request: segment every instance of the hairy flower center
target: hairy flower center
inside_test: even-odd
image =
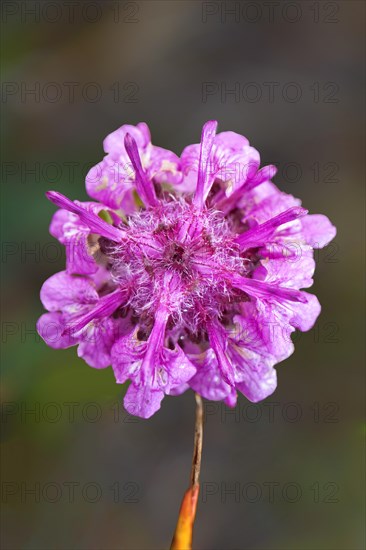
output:
[[[183,200],[163,201],[159,206],[133,214],[127,219],[126,240],[122,243],[118,244],[105,240],[100,243],[102,251],[107,258],[108,267],[117,286],[130,288],[129,304],[134,315],[152,320],[162,295],[166,273],[173,273],[176,281],[171,307],[173,324],[186,329],[193,335],[198,333],[199,327],[208,315],[217,316],[225,315],[226,307],[238,300],[238,293],[241,300],[245,299],[244,293],[232,288],[227,281],[227,273],[232,272],[244,275],[247,273],[247,260],[240,254],[239,249],[234,243],[235,237],[223,215],[213,209],[197,212],[193,205]]]
[[[167,244],[164,255],[165,265],[167,269],[171,268],[177,270],[182,273],[188,268],[189,262],[189,253],[181,244],[176,242],[172,242]]]

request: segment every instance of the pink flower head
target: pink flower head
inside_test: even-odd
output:
[[[290,335],[296,329],[306,331],[312,327],[321,311],[317,297],[300,289],[311,287],[314,269],[313,248],[326,246],[337,232],[325,216],[308,214],[297,199],[280,191],[270,180],[277,173],[274,166],[260,167],[260,156],[245,138],[232,132],[216,133],[217,122],[209,121],[204,125],[200,144],[186,147],[180,159],[170,152],[152,145],[147,125],[123,126],[105,139],[104,146],[108,156],[87,175],[87,190],[99,203],[73,202],[57,192],[48,192],[47,197],[61,209],[54,216],[50,231],[67,249],[67,270],[52,276],[42,287],[41,300],[48,312],[39,319],[37,328],[46,343],[56,349],[78,345],[78,353],[91,367],[102,368],[112,365],[117,383],[131,381],[124,400],[125,408],[132,414],[147,418],[158,410],[164,395],[178,395],[190,387],[207,399],[224,401],[231,406],[235,406],[238,390],[254,403],[264,399],[276,389],[276,364],[294,352]],[[110,169],[123,166],[116,176]]]

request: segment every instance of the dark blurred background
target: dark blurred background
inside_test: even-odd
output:
[[[57,351],[47,348],[35,333],[35,323],[42,311],[38,293],[43,280],[65,267],[62,247],[47,234],[54,207],[43,197],[46,189],[57,189],[73,199],[85,200],[84,180],[88,168],[103,158],[102,138],[124,123],[148,122],[155,143],[179,153],[186,144],[198,142],[203,121],[216,118],[220,129],[243,133],[261,153],[263,164],[273,162],[280,166],[275,181],[280,188],[301,198],[311,213],[326,213],[339,230],[335,241],[319,253],[314,288],[324,308],[317,324],[309,333],[296,335],[296,354],[278,367],[279,385],[274,395],[256,406],[241,398],[235,413],[218,404],[207,404],[201,493],[195,532],[195,549],[328,550],[363,549],[364,471],[363,291],[364,71],[364,5],[363,1],[226,2],[174,1],[103,2],[5,1],[2,6],[2,234],[3,302],[2,341],[4,349],[2,368],[2,549],[7,550],[70,550],[161,549],[169,547],[181,499],[188,482],[193,438],[194,394],[165,399],[161,411],[148,421],[126,416],[122,406],[124,387],[115,384],[111,369],[96,371],[77,358],[75,348]]]

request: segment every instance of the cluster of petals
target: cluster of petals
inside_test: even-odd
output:
[[[315,264],[313,251],[328,244],[337,232],[326,216],[309,215],[299,200],[280,191],[271,180],[277,174],[274,165],[260,167],[260,156],[245,137],[233,132],[216,133],[217,121],[208,121],[202,129],[201,143],[187,146],[180,157],[168,150],[152,145],[147,124],[124,125],[104,140],[105,158],[87,173],[86,190],[94,202],[72,201],[54,190],[47,193],[47,198],[59,207],[52,219],[50,232],[66,248],[66,269],[50,277],[41,288],[41,300],[47,312],[38,321],[37,330],[49,347],[62,348],[78,345],[78,355],[94,368],[112,367],[117,383],[130,382],[124,400],[126,411],[146,419],[159,410],[164,395],[178,395],[190,388],[206,399],[222,401],[235,407],[238,390],[254,403],[263,400],[275,390],[277,382],[275,365],[290,356],[294,348],[290,334],[295,330],[307,331],[313,326],[320,312],[320,304],[315,296],[303,290],[311,286]]]

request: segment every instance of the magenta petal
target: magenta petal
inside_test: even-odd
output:
[[[95,199],[100,201],[109,207],[117,210],[121,209],[128,214],[135,210],[135,204],[132,192],[134,188],[134,172],[126,153],[126,159],[121,162],[115,161],[107,157],[89,170],[85,181],[87,193]]]
[[[68,333],[65,334],[65,323],[62,314],[58,312],[51,313],[47,313],[42,315],[37,322],[37,331],[47,345],[55,349],[63,349],[68,348],[76,344],[78,342]]]
[[[111,351],[112,361],[112,365],[117,383],[123,383],[130,379],[134,378],[140,384],[140,371],[141,365],[144,355],[146,352],[147,343],[139,341],[137,338],[137,330],[133,329],[130,333],[118,339],[115,343]]]
[[[276,358],[272,354],[260,325],[255,317],[235,316],[236,329],[231,336],[228,348],[228,354],[233,365],[235,365],[235,387],[245,395],[249,399],[255,402],[265,398],[276,389],[276,373],[273,366],[276,362]]]
[[[272,165],[264,167],[257,172],[256,171],[259,165],[259,155],[257,163],[252,160],[250,166],[244,179],[226,195],[218,197],[217,201],[214,201],[215,207],[225,213],[229,213],[233,209],[237,207],[242,201],[245,201],[249,191],[253,189],[259,185],[269,181],[276,173],[277,169]]]
[[[182,394],[188,390],[190,389],[190,387],[188,383],[183,383],[182,385],[176,386],[167,392],[165,392],[169,395],[173,396],[177,396]]]
[[[195,374],[195,368],[181,349],[177,347],[172,350],[164,346],[164,336],[168,315],[164,307],[157,311],[154,326],[147,341],[141,341],[137,339],[138,329],[135,329],[115,343],[112,350],[112,362],[117,382],[121,383],[129,378],[133,379],[134,383],[142,386],[149,385],[154,389],[162,389],[165,393],[187,381]]]
[[[68,330],[74,334],[75,334],[86,326],[90,321],[100,319],[110,315],[126,301],[127,291],[123,289],[117,289],[117,290],[99,299],[98,303],[88,312],[76,318],[68,325]]]
[[[209,164],[210,156],[216,133],[217,125],[217,121],[207,121],[202,130],[200,151],[198,173],[198,177],[196,190],[193,201],[195,205],[201,208],[213,182],[213,180],[209,173]]]
[[[88,238],[91,232],[88,226],[81,221],[79,216],[66,210],[60,209],[54,215],[50,227],[50,233],[60,241],[66,247],[66,271],[70,274],[93,274],[98,270],[98,266],[94,258],[91,254],[91,250],[88,242]],[[103,205],[96,203],[80,203],[82,207],[97,215],[104,209]]]
[[[60,272],[55,274],[45,281],[41,289],[40,295],[42,303],[47,310],[52,311],[58,311],[70,306],[89,304],[95,304],[98,300],[98,294],[92,282],[88,279],[69,275],[65,272]]]
[[[245,213],[244,219],[251,227],[251,220],[255,220],[255,222],[261,224],[282,213],[290,208],[297,206],[301,206],[301,201],[290,195],[282,192],[271,182],[267,181],[256,187],[245,195],[245,202],[244,200],[240,203]]]
[[[256,174],[260,164],[260,156],[257,150],[250,146],[249,142],[245,137],[233,132],[220,132],[215,138],[212,154],[215,174],[218,179],[225,183],[226,193],[228,197],[239,188],[247,184]]]
[[[232,408],[236,406],[237,402],[237,391],[233,388],[231,388],[231,392],[230,393],[224,400],[224,402],[227,406]]]
[[[78,348],[78,356],[84,359],[89,366],[98,369],[102,369],[111,365],[111,350],[114,343],[119,334],[118,329],[118,321],[108,318],[96,322],[86,328],[81,334],[77,335],[80,342]]]
[[[88,243],[87,239],[90,232],[89,228],[81,223],[78,216],[66,210],[62,209],[55,212],[50,225],[50,233],[64,245],[66,249],[66,271],[70,274],[88,274],[95,273],[98,267],[93,257],[89,254]]]
[[[166,348],[163,351],[163,360],[166,372],[166,382],[164,390],[166,394],[175,388],[179,387],[191,379],[196,372],[196,368],[188,358],[180,347],[178,346],[173,350]],[[164,386],[162,383],[160,387]]]
[[[257,226],[243,233],[237,237],[236,242],[243,248],[249,249],[247,248],[257,247],[269,242],[276,229],[281,226],[306,215],[308,211],[300,207],[292,207],[284,212]]]
[[[191,356],[191,358],[197,368],[197,373],[189,382],[190,387],[204,398],[216,401],[225,399],[231,394],[232,388],[223,378],[218,365],[218,361],[215,352],[210,347],[206,352],[199,356]]]
[[[49,229],[50,234],[60,241],[64,236],[64,224],[74,221],[75,222],[79,222],[79,218],[75,215],[64,209],[60,209],[55,212],[52,218],[51,223]]]
[[[167,183],[171,185],[178,185],[176,188],[179,192],[179,184],[181,183],[183,176],[180,167],[180,159],[173,152],[156,146],[152,146],[148,165],[146,168],[149,178],[159,183]]]
[[[261,266],[257,268],[253,273],[253,279],[263,280],[263,275],[259,272],[263,269],[265,273],[265,282],[279,285],[283,288],[285,287],[297,289],[310,287],[314,283],[312,278],[315,268],[315,263],[312,252],[300,251],[301,253],[300,257],[295,256],[275,259],[270,258],[266,258]]]
[[[79,231],[69,236],[66,246],[66,256],[67,260],[66,265],[67,272],[71,274],[78,274],[82,275],[95,273],[97,271],[98,267],[93,257],[89,253],[88,240],[88,236],[85,232]]]
[[[233,276],[230,280],[232,285],[257,298],[270,300],[272,299],[299,302],[306,302],[306,299],[300,291],[282,287],[272,284],[239,276]]]
[[[180,184],[183,176],[180,167],[180,160],[173,152],[152,145],[149,130],[146,124],[140,122],[136,127],[129,125],[125,125],[109,135],[104,142],[104,149],[108,153],[101,162],[91,168],[86,178],[86,187],[89,195],[114,209],[121,210],[125,213],[129,214],[137,210],[137,205],[133,192],[137,184],[139,187],[141,182],[136,181],[136,174],[134,166],[125,148],[125,140],[128,133],[136,143],[143,168],[142,184],[145,185],[145,178],[149,186],[151,181],[173,185]],[[139,165],[138,171],[141,180],[141,169]],[[135,161],[140,164],[139,159]],[[144,192],[140,190],[142,196]]]
[[[235,132],[231,131],[225,131],[217,134],[215,140],[215,146],[219,149],[221,154],[223,154],[222,149],[228,150],[232,153],[238,151],[242,151],[249,146],[249,140],[245,137]]]
[[[146,344],[146,350],[141,365],[141,383],[144,385],[149,383],[149,380],[153,379],[157,369],[160,365],[160,357],[162,353],[164,345],[164,338],[167,321],[169,316],[165,308],[163,307],[156,312],[154,325]]]
[[[319,302],[316,296],[306,292],[302,292],[306,299],[306,302],[301,304],[292,304],[291,308],[292,314],[290,322],[293,326],[302,331],[307,331],[311,329],[314,325],[321,311],[321,307]]]
[[[124,142],[126,150],[135,171],[135,182],[137,191],[140,197],[146,205],[155,206],[159,203],[156,197],[155,190],[152,181],[148,177],[142,167],[141,161],[136,142],[130,134],[126,134]]]
[[[242,315],[235,318],[240,328],[240,332],[237,339],[240,346],[245,346],[252,352],[248,355],[254,360],[253,352],[257,354],[257,364],[261,365],[262,359],[267,362],[272,356],[272,365],[289,357],[294,352],[294,346],[291,337],[291,333],[295,330],[291,322],[294,313],[292,307],[304,307],[304,304],[299,304],[295,302],[288,302],[286,307],[283,306],[274,308],[272,303],[257,300],[256,303],[248,302],[241,304],[241,309]]]
[[[232,366],[226,354],[227,340],[227,335],[223,327],[218,323],[209,322],[207,325],[207,329],[209,337],[210,343],[216,355],[219,368],[224,379],[231,387],[234,383],[234,374]]]
[[[164,398],[164,392],[160,390],[154,390],[147,386],[142,386],[138,387],[131,383],[124,398],[124,406],[129,414],[147,419],[160,409],[162,399]]]
[[[302,226],[302,233],[306,242],[314,248],[322,248],[328,244],[336,235],[336,228],[331,223],[329,219],[323,215],[317,214],[307,216],[301,220]]]
[[[102,220],[98,215],[75,203],[60,193],[53,191],[48,191],[46,195],[49,200],[61,208],[69,211],[79,216],[80,220],[87,225],[92,232],[100,235],[117,242],[121,241],[124,236],[124,232],[121,230],[116,228]]]
[[[121,162],[121,160],[128,160],[125,150],[124,142],[126,134],[129,134],[133,137],[137,144],[137,146],[143,150],[150,145],[151,138],[149,129],[146,123],[140,123],[136,126],[128,125],[123,125],[105,138],[103,144],[104,151],[109,154],[114,161]]]
[[[236,385],[236,388],[248,398],[251,402],[258,402],[266,398],[274,392],[277,386],[277,378],[276,371],[273,367],[263,372],[258,372],[247,369],[244,380]]]
[[[277,168],[273,165],[267,165],[258,171],[247,184],[246,182],[245,186],[246,190],[250,190],[259,185],[263,183],[271,180],[275,176],[277,172]]]

